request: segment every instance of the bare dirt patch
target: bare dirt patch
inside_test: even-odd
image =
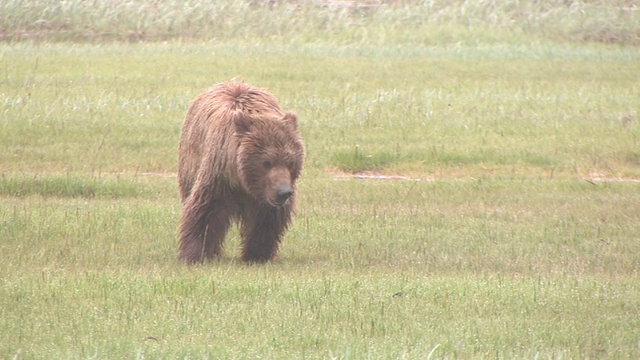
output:
[[[372,172],[347,173],[341,172],[332,172],[334,179],[338,180],[349,179],[361,179],[384,180],[413,181],[420,182],[432,182],[436,180],[434,177],[415,177],[400,175],[390,175]]]

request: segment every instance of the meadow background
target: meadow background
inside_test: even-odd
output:
[[[159,358],[433,359],[442,358],[640,358],[640,9],[634,1],[253,1],[55,1],[1,1],[0,14],[0,357],[8,359]],[[298,113],[307,148],[306,169],[299,183],[299,211],[276,262],[257,266],[240,263],[238,231],[231,231],[223,258],[191,268],[177,261],[177,227],[180,211],[176,174],[178,142],[183,118],[191,100],[209,85],[236,77],[273,91],[285,107]]]

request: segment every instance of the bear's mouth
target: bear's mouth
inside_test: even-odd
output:
[[[285,206],[289,203],[290,199],[290,198],[285,199],[287,200],[281,201],[274,201],[270,199],[267,199],[267,202],[270,206],[278,208],[281,208]]]
[[[267,196],[267,200],[272,206],[277,207],[281,207],[285,206],[292,196],[294,192],[293,187],[287,184],[286,185],[282,185],[278,187],[277,192],[272,196]]]

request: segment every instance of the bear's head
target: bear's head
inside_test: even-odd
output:
[[[287,111],[283,116],[279,116],[275,118],[265,117],[250,117],[240,113],[234,119],[236,134],[238,141],[237,163],[240,182],[247,193],[257,200],[267,203],[272,206],[277,207],[285,205],[294,194],[295,190],[295,183],[302,171],[304,156],[304,145],[298,130],[296,115]]]

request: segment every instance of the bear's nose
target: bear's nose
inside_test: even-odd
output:
[[[288,187],[282,187],[279,189],[277,194],[279,203],[282,204],[288,200],[293,193],[293,192],[292,188],[287,186]]]

